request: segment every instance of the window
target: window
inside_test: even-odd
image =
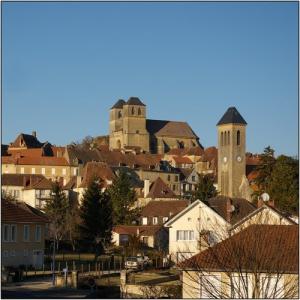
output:
[[[221,132],[221,143],[220,141],[222,147],[224,145],[223,136],[223,132]]]
[[[173,185],[173,191],[177,190],[176,189],[176,185]]]
[[[228,134],[227,138],[228,136],[228,142],[227,140],[229,146],[230,144],[230,132],[229,130],[227,134]]]
[[[142,240],[143,244],[148,245],[148,237],[143,237]]]
[[[224,135],[224,145],[227,145],[227,133],[225,130]]]
[[[143,217],[142,220],[142,225],[147,225],[147,217]]]
[[[10,252],[10,256],[16,256],[16,254],[15,250],[11,250]]]
[[[141,110],[142,109],[138,108],[138,115],[141,115]]]
[[[42,168],[41,171],[42,174],[45,175],[45,168]]]
[[[29,241],[30,231],[30,226],[28,225],[24,225],[23,240],[23,241],[27,242]]]
[[[163,217],[163,223],[167,222],[168,221],[168,217]]]
[[[175,182],[178,182],[178,177],[179,176],[175,175]]]
[[[24,174],[24,167],[21,167],[21,171],[20,169],[21,174]]]
[[[139,134],[139,130],[136,130],[136,133]]]
[[[177,240],[194,240],[194,231],[190,230],[177,230]]]
[[[16,225],[11,225],[11,242],[16,242],[17,236],[17,229]]]
[[[168,175],[167,179],[169,182],[171,178],[170,175]]]
[[[269,275],[265,275],[260,278],[261,294],[261,298],[283,298],[284,296],[284,292],[283,279],[281,275],[277,275],[273,276]]]
[[[62,175],[66,175],[66,168],[63,168],[62,171]]]
[[[251,295],[251,291],[249,290],[252,285],[251,283],[251,278],[249,275],[243,274],[242,273],[240,274],[235,276],[231,276],[231,297],[234,298],[249,298],[248,294],[249,295]]]
[[[134,114],[134,107],[132,107],[131,112],[133,116]]]
[[[196,177],[194,176],[192,176],[192,181],[195,182],[196,181]]]
[[[237,145],[240,145],[240,132],[238,129],[237,134]]]
[[[35,236],[35,240],[36,242],[40,242],[41,240],[41,227],[40,225],[36,225]]]
[[[55,175],[55,168],[52,168],[51,171],[52,175]]]
[[[35,174],[35,168],[32,168],[31,171],[32,174]]]
[[[157,217],[153,217],[153,225],[159,224],[158,223],[158,218]]]
[[[6,224],[4,224],[3,229],[3,241],[5,242],[9,242],[9,236],[10,226]]]
[[[121,118],[122,116],[122,114],[120,110],[118,113],[118,118]]]
[[[74,168],[73,171],[73,175],[76,176],[77,176],[77,168]]]
[[[28,256],[28,249],[24,249],[23,255],[26,256]]]

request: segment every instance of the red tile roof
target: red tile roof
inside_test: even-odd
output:
[[[174,156],[173,158],[176,164],[193,164],[193,162],[187,157],[178,156]]]
[[[4,223],[45,223],[49,222],[49,220],[45,214],[23,202],[16,202],[5,200],[6,199],[1,199],[1,222]]]
[[[151,199],[160,198],[177,198],[176,194],[168,187],[160,177],[158,177],[151,185],[150,190],[146,198],[153,198]]]
[[[193,269],[213,271],[237,271],[244,270],[250,272],[254,272],[256,267],[261,272],[269,272],[298,273],[299,265],[299,248],[298,244],[299,232],[299,225],[250,225],[250,226],[236,234],[196,255],[180,264],[179,266],[184,269]]]
[[[152,201],[151,201],[142,209],[141,214],[142,217],[150,217],[157,216],[166,217],[170,218],[170,216],[174,216],[184,209],[189,205],[189,201],[187,200],[154,200]]]
[[[91,181],[92,180],[96,177],[104,181],[108,180],[112,181],[115,177],[114,173],[113,172],[109,166],[105,163],[99,162],[88,162],[84,168],[82,173],[83,177],[80,187],[87,188]]]
[[[112,231],[117,233],[120,234],[137,235],[152,236],[162,228],[164,228],[162,226],[158,225],[143,225],[139,226],[135,225],[116,225],[112,230]]]
[[[48,156],[50,157],[44,156],[33,156],[31,157],[29,156],[27,157],[16,158],[12,157],[2,157],[2,163],[5,164],[29,165],[35,165],[56,166],[69,166],[69,165],[66,159],[62,157],[54,157]]]

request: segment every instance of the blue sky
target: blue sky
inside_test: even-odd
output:
[[[109,109],[120,97],[126,100],[131,96],[138,96],[147,106],[147,117],[151,119],[163,119],[189,122],[205,147],[217,145],[216,124],[229,106],[236,106],[247,122],[247,152],[262,152],[267,145],[271,145],[278,154],[296,155],[298,151],[298,3],[217,2],[177,3],[103,3],[99,2],[79,3],[11,3],[2,3],[2,143],[10,143],[21,132],[30,133],[35,129],[41,142],[47,140],[56,145],[64,145],[88,135],[94,136],[108,134]]]

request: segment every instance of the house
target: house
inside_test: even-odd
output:
[[[142,208],[141,212],[140,223],[143,225],[162,225],[177,214],[184,209],[189,205],[189,201],[187,200],[157,200],[155,201],[150,201],[146,206]]]
[[[180,169],[179,169],[181,173],[180,181],[181,185],[181,194],[186,197],[190,197],[193,192],[195,191],[197,184],[199,181],[199,176],[195,169],[186,169],[182,168]]]
[[[1,216],[2,238],[1,250],[2,266],[6,267],[10,266],[15,267],[22,265],[31,265],[37,268],[41,268],[44,260],[45,237],[49,221],[45,214],[23,202],[15,202],[1,199]]]
[[[207,203],[196,200],[170,220],[163,225],[169,229],[169,253],[171,256],[172,261],[177,262],[192,256],[202,250],[227,237],[228,235],[228,231],[232,225],[239,221],[250,213],[256,209],[256,207],[245,199],[222,197],[210,198]]]
[[[186,168],[190,169],[193,168],[194,164],[192,160],[188,157],[184,156],[172,156],[170,160],[170,165],[174,167],[175,168]]]
[[[130,240],[130,237],[135,236],[139,236],[140,240],[144,245],[148,247],[153,248],[164,251],[168,249],[168,234],[167,230],[163,226],[157,225],[146,225],[142,226],[130,225],[116,225],[112,230],[112,242],[117,246],[127,246]]]
[[[45,205],[47,200],[51,198],[51,193],[53,186],[53,182],[42,175],[18,174],[2,174],[2,191],[12,196],[17,200],[23,201],[34,208],[43,209]],[[67,198],[69,197],[69,191],[64,187],[62,187]]]
[[[183,292],[183,298],[270,298],[298,298],[299,246],[298,247],[299,230],[298,225],[250,225],[250,226],[179,264],[179,268],[182,270]]]

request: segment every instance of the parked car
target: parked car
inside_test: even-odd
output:
[[[136,256],[138,257],[128,257],[125,262],[125,269],[135,269],[142,270],[144,267],[144,261],[141,256]]]

